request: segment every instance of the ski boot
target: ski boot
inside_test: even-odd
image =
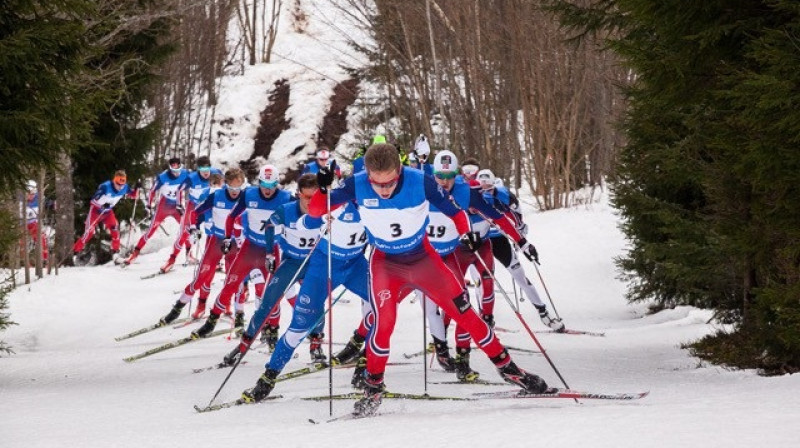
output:
[[[239,360],[249,348],[253,341],[253,339],[248,337],[243,333],[240,343],[228,354],[223,358],[223,364],[228,366],[232,366],[238,362]]]
[[[236,328],[240,328],[244,327],[245,323],[245,315],[243,311],[239,311],[235,313],[234,326]]]
[[[334,356],[334,360],[335,364],[345,364],[354,361],[358,356],[364,344],[364,338],[357,333],[354,334],[344,348]]]
[[[548,387],[545,381],[539,376],[526,372],[518,367],[512,360],[508,364],[498,369],[500,374],[504,381],[522,387],[525,392],[535,394],[545,393],[551,390]]]
[[[385,385],[383,382],[383,375],[373,376],[372,374],[368,374],[365,379],[364,397],[358,400],[354,405],[354,410],[353,415],[361,417],[374,415],[381,403],[383,395],[386,389]]]
[[[324,334],[320,333],[320,334],[313,333],[309,335],[310,345],[310,356],[312,362],[327,362],[327,358],[324,353],[321,347],[323,342]]]
[[[163,326],[171,323],[178,318],[181,313],[183,308],[186,304],[178,300],[173,306],[173,307],[167,315],[160,319],[159,323]]]
[[[446,341],[442,341],[435,337],[433,338],[437,361],[442,368],[447,372],[453,372],[457,369],[453,359],[450,355],[448,345]]]
[[[493,314],[485,314],[481,316],[483,317],[482,318],[487,325],[491,328],[493,329],[495,326],[495,322]]]
[[[455,371],[458,381],[466,383],[473,382],[479,379],[480,374],[472,369],[469,364],[470,348],[456,348],[456,356],[454,360]]]
[[[267,344],[270,352],[274,351],[279,338],[279,327],[273,327],[269,325],[266,325],[263,330],[260,338],[261,342]]]
[[[140,252],[140,248],[134,248],[131,254],[123,262],[126,266],[131,264],[138,256]]]
[[[261,401],[268,397],[275,385],[277,377],[279,373],[278,371],[267,368],[263,374],[259,378],[256,384],[252,389],[248,389],[243,392],[241,398],[245,403],[253,403]]]
[[[364,350],[362,350],[358,358],[357,363],[352,376],[351,383],[352,386],[357,389],[364,389],[366,386],[365,373],[366,375],[366,354]]]
[[[557,318],[551,318],[545,306],[534,305],[539,313],[540,318],[544,325],[545,325],[556,332],[561,333],[565,331],[565,326],[561,320]]]
[[[191,338],[194,339],[205,338],[211,333],[212,333],[220,317],[221,316],[212,312],[209,316],[205,323],[199,328],[191,333]]]
[[[170,271],[173,267],[176,261],[176,254],[171,254],[167,262],[160,268],[160,272],[162,273],[166,273]]]
[[[202,318],[204,316],[206,305],[206,299],[198,299],[198,303],[197,304],[194,312],[191,316],[193,320],[197,320]]]

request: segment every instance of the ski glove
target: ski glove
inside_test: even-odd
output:
[[[522,252],[529,260],[534,262],[540,264],[539,262],[538,253],[535,247],[529,242],[523,238],[520,242],[520,248]]]
[[[326,194],[329,186],[330,187],[333,182],[334,178],[334,170],[330,167],[321,167],[317,173],[317,182],[321,192]]]
[[[472,252],[476,252],[482,244],[482,239],[479,233],[475,232],[467,232],[460,237],[460,243]]]
[[[135,191],[136,189],[137,191],[143,187],[143,184],[140,178],[135,184],[134,187]]]
[[[266,267],[268,272],[270,273],[274,273],[275,271],[275,259],[274,255],[270,254],[266,255]]]
[[[221,251],[222,253],[227,255],[230,251],[232,247],[233,242],[232,238],[228,237],[229,238],[224,238],[221,242]]]

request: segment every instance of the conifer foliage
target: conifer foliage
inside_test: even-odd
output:
[[[630,103],[623,125],[628,141],[621,153],[614,199],[624,218],[624,230],[632,241],[630,252],[618,262],[630,282],[629,299],[635,301],[653,300],[661,307],[687,304],[716,309],[719,320],[734,324],[734,330],[713,335],[694,344],[695,353],[722,362],[743,367],[758,367],[769,373],[796,371],[800,366],[800,225],[800,153],[797,149],[800,130],[800,4],[792,0],[687,2],[678,0],[597,0],[589,1],[553,1],[552,8],[560,13],[561,21],[580,34],[597,33],[607,36],[608,44],[636,74],[633,82],[623,88]]]

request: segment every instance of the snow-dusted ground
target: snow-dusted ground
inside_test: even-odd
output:
[[[191,328],[162,329],[118,344],[113,337],[155,322],[178,297],[173,292],[190,280],[191,268],[178,268],[174,273],[143,281],[140,276],[155,271],[167,256],[165,250],[141,257],[127,270],[112,266],[70,268],[11,294],[11,313],[18,324],[3,335],[18,354],[0,359],[0,436],[3,447],[108,446],[127,447],[237,445],[324,447],[375,444],[388,447],[443,446],[673,447],[797,447],[800,387],[799,376],[763,378],[750,371],[731,371],[702,364],[678,346],[711,331],[710,312],[686,307],[645,316],[645,307],[625,304],[623,285],[615,279],[612,257],[621,254],[625,244],[611,208],[603,202],[591,206],[528,215],[532,238],[541,252],[542,272],[559,311],[570,328],[606,331],[606,337],[541,334],[537,335],[572,388],[606,392],[650,391],[650,397],[634,402],[550,400],[489,400],[476,402],[384,401],[381,416],[365,420],[313,425],[307,419],[326,420],[329,404],[299,399],[328,393],[328,374],[322,372],[278,384],[275,393],[284,395],[282,400],[197,415],[192,405],[206,405],[228,371],[221,370],[195,374],[191,370],[217,363],[236,343],[221,337],[200,341],[129,364],[122,358],[189,334]],[[402,354],[422,349],[421,308],[405,301],[393,340],[391,360],[404,361]],[[219,396],[221,400],[233,399],[255,382],[268,355],[251,352]],[[424,392],[422,360],[416,357],[417,364],[388,367],[386,381],[391,390],[418,393]],[[356,298],[349,303],[339,303],[334,310],[334,341],[345,342],[360,315]],[[428,385],[431,395],[468,396],[474,392],[511,389],[503,386]],[[544,376],[553,385],[559,382],[542,356],[513,354],[521,365]],[[496,315],[499,327],[522,328],[499,296]],[[499,379],[481,352],[473,352],[473,365],[487,380]],[[523,331],[498,334],[509,345],[535,348]],[[350,369],[334,370],[335,393],[349,391]],[[309,360],[305,343],[286,370],[302,367]],[[521,303],[523,313],[535,330],[543,330],[529,303]],[[452,379],[435,365],[428,373],[432,382]],[[352,401],[334,402],[335,416],[349,411]],[[511,283],[502,267],[498,273],[505,287]],[[285,328],[290,312],[286,304],[283,319]]]

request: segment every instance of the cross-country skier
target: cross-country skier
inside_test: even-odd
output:
[[[225,172],[225,185],[208,196],[195,212],[197,216],[195,226],[199,227],[205,218],[206,212],[211,211],[212,233],[207,238],[203,255],[200,263],[196,268],[193,280],[187,285],[182,294],[171,310],[161,321],[166,324],[170,323],[176,319],[185,305],[191,301],[195,294],[199,291],[199,297],[197,307],[192,315],[192,319],[198,319],[203,316],[207,299],[210,294],[210,286],[220,260],[225,256],[228,267],[236,253],[236,246],[226,232],[227,218],[245,187],[245,176],[241,168],[231,168]]]
[[[185,187],[185,182],[189,175],[188,171],[183,168],[180,158],[174,157],[169,160],[169,168],[158,175],[155,183],[148,196],[147,203],[147,209],[152,217],[149,228],[137,243],[131,254],[124,262],[127,266],[133,262],[147,242],[157,230],[165,218],[171,217],[180,223],[183,210],[181,205],[182,199],[182,192]],[[153,204],[156,194],[160,194],[160,199],[153,212]]]
[[[559,332],[564,331],[565,327],[561,319],[550,317],[546,305],[540,297],[532,283],[528,280],[522,267],[507,237],[498,229],[492,228],[487,236],[491,242],[492,251],[495,258],[503,264],[537,310],[541,320],[548,327]],[[492,170],[484,169],[478,172],[476,177],[482,189],[484,196],[499,210],[505,212],[507,217],[513,221],[519,233],[524,236],[527,232],[527,226],[522,220],[522,215],[519,209],[519,202],[515,195],[506,188],[498,185]],[[533,261],[538,263],[538,252]]]
[[[291,195],[286,191],[279,188],[279,171],[274,165],[266,165],[259,170],[258,186],[247,188],[240,197],[228,216],[225,228],[225,239],[230,239],[233,233],[234,221],[245,212],[242,223],[242,235],[243,239],[236,256],[228,269],[224,285],[211,310],[207,322],[196,331],[201,338],[212,332],[220,316],[230,305],[231,297],[236,294],[245,278],[256,268],[265,279],[274,268],[267,267],[277,262],[273,249],[274,228],[270,222],[270,218],[277,209],[291,201]],[[244,326],[244,315],[237,312],[235,326],[239,327]],[[263,284],[255,291],[259,297],[263,294]]]
[[[136,200],[142,182],[137,182],[133,190],[127,185],[127,177],[124,170],[117,170],[112,179],[99,185],[90,202],[90,208],[85,223],[84,233],[74,244],[73,251],[76,255],[80,253],[88,242],[94,236],[96,226],[102,223],[111,235],[111,247],[112,253],[117,254],[120,248],[120,237],[118,229],[118,221],[113,211],[113,207],[124,197]]]
[[[341,172],[334,158],[332,160],[330,151],[325,147],[321,147],[316,153],[316,160],[305,165],[302,171],[302,175],[307,173],[316,174],[321,167],[326,167],[330,166],[335,173],[337,178],[341,178]]]
[[[29,241],[35,242],[39,231],[39,221],[40,199],[38,193],[38,184],[33,180],[29,180],[26,185],[25,203],[26,215],[26,229],[29,235]],[[46,234],[42,230],[41,235],[42,258],[45,265],[48,261],[48,246]]]
[[[463,244],[472,250],[477,250],[481,242],[480,237],[470,230],[469,222],[464,212],[453,204],[432,178],[417,170],[401,166],[395,146],[387,144],[370,146],[365,156],[365,171],[345,180],[343,186],[329,192],[331,205],[340,205],[354,200],[358,205],[363,224],[367,229],[374,249],[369,261],[370,277],[370,299],[376,318],[368,342],[365,396],[355,404],[355,414],[366,415],[374,413],[380,404],[384,390],[384,371],[389,356],[390,338],[396,323],[398,303],[409,290],[420,289],[461,326],[468,330],[473,339],[497,367],[503,379],[534,393],[541,393],[548,388],[543,379],[519,368],[513,361],[490,327],[472,310],[463,282],[449,270],[430,244],[426,235],[429,203],[453,219]],[[309,209],[312,216],[321,216],[326,213],[326,192],[322,189],[313,196]],[[323,169],[318,175],[318,182],[323,189],[329,187],[333,180],[333,173]]]
[[[208,156],[202,156],[197,159],[195,171],[189,173],[184,182],[182,187],[186,192],[186,205],[180,221],[180,230],[173,246],[173,251],[167,262],[161,269],[162,272],[166,272],[172,268],[182,247],[186,248],[187,261],[198,262],[191,256],[190,252],[192,245],[190,229],[196,220],[195,209],[207,198],[210,193],[210,178],[212,174],[221,174],[220,170],[216,168],[212,168]]]
[[[288,329],[281,337],[263,373],[254,387],[243,392],[242,399],[248,402],[257,402],[267,397],[275,386],[276,379],[292,356],[295,349],[306,335],[312,330],[323,315],[328,294],[328,234],[324,234],[308,261],[308,268],[295,305],[291,323]],[[360,221],[357,207],[351,202],[332,213],[333,220],[332,224],[330,286],[332,290],[342,284],[364,301],[368,301],[367,261],[364,256],[364,247],[367,241],[366,231]],[[226,363],[233,364],[251,341],[243,338],[242,344],[225,358]],[[344,361],[335,358],[334,362]]]

